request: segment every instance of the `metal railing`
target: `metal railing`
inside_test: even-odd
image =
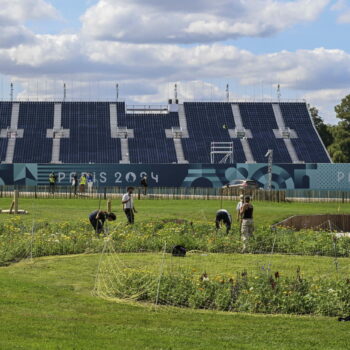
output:
[[[89,192],[86,188],[83,192],[79,187],[76,192],[73,186],[57,186],[53,188],[49,186],[0,186],[0,198],[11,198],[15,189],[19,191],[19,198],[41,198],[48,199],[52,198],[73,199],[82,198],[86,199],[109,198],[119,198],[127,191],[127,187],[106,187],[94,188]],[[204,188],[186,187],[148,187],[147,190],[138,186],[135,190],[135,196],[139,199],[161,200],[163,199],[174,200],[191,199],[195,200],[230,199],[237,199],[244,192],[239,189]],[[250,195],[256,200],[280,202],[285,201],[285,191],[268,191],[256,190],[245,192]]]
[[[240,189],[230,188],[210,188],[188,187],[148,187],[146,192],[144,188],[135,187],[135,197],[142,199],[148,199],[155,200],[168,199],[179,200],[183,199],[204,200],[221,199],[236,200],[242,194],[247,194],[251,195],[253,200],[258,201],[284,202],[288,201],[295,202],[327,202],[350,203],[350,191],[302,190],[273,190],[269,191],[260,189],[244,191]],[[84,192],[77,188],[76,194],[73,186],[57,186],[53,189],[48,186],[0,186],[0,198],[8,198],[13,197],[13,193],[16,188],[19,192],[19,198],[56,198],[71,199],[82,198],[86,199],[109,198],[119,198],[127,191],[127,187],[94,187],[90,193],[86,188]]]

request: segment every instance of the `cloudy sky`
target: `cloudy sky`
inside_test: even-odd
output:
[[[68,99],[109,100],[115,97],[115,84],[119,84],[121,98],[130,104],[161,104],[173,96],[173,83],[178,83],[181,100],[224,100],[226,83],[230,84],[231,99],[253,99],[258,100],[276,98],[279,83],[283,99],[304,99],[321,110],[322,116],[329,122],[335,122],[334,106],[346,95],[350,93],[350,0],[344,0],[121,0],[0,0],[0,98],[8,100],[10,92],[9,83],[14,82],[16,96],[20,99],[57,99],[62,97],[62,85],[66,82]]]

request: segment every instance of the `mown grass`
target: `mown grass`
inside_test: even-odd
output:
[[[338,323],[334,318],[238,314],[165,308],[152,309],[138,305],[109,302],[92,296],[99,255],[76,255],[78,256],[36,258],[32,264],[28,260],[0,269],[0,349],[65,349],[238,349],[350,349],[348,338],[348,323]],[[299,265],[305,277],[343,278],[349,276],[350,268],[349,259],[338,259],[339,269],[336,273],[334,258],[269,255],[212,254],[206,255],[199,253],[170,263],[176,267],[180,264],[187,264],[199,272],[204,268],[211,273],[233,273],[244,270],[253,273],[262,267],[277,270],[283,275],[293,275]],[[139,221],[158,220],[167,218],[193,220],[213,223],[216,210],[221,207],[220,201],[188,200],[143,200],[135,202],[139,213],[135,219]],[[21,217],[25,224],[45,220],[51,222],[73,222],[86,219],[89,213],[98,208],[99,200],[21,199],[20,207],[29,211],[29,215]],[[255,219],[258,225],[272,224],[292,215],[302,214],[345,213],[350,211],[350,204],[326,203],[277,203],[256,202]],[[158,270],[162,254],[122,254],[122,261],[129,266],[142,266],[148,269]],[[126,221],[119,202],[115,200],[113,206],[118,215],[118,221]],[[224,201],[222,206],[233,212],[236,202]],[[0,208],[9,208],[11,199],[0,199]],[[9,216],[1,214],[0,220],[8,220]],[[102,201],[101,207],[106,208],[106,202]]]
[[[144,200],[135,200],[135,204],[138,211],[136,218],[137,221],[143,221],[152,219],[157,220],[167,218],[193,220],[207,222],[214,222],[216,211],[222,207],[233,213],[236,206],[236,201],[232,201],[226,200],[222,202],[218,200]],[[29,215],[23,216],[22,219],[25,223],[33,220],[46,219],[52,222],[71,221],[76,221],[82,219],[87,219],[88,215],[99,207],[99,200],[91,199],[20,199],[20,208],[29,211]],[[350,213],[350,203],[343,204],[339,203],[285,203],[253,202],[255,206],[255,220],[257,224],[261,225],[277,223],[287,217],[294,215],[334,213]],[[125,215],[122,211],[120,200],[113,200],[113,210],[117,213],[119,221],[126,221]],[[10,207],[11,199],[0,198],[0,208],[7,209]],[[10,216],[1,213],[1,220],[8,220]],[[106,210],[106,200],[101,201],[101,208]]]
[[[49,257],[37,259],[32,263],[25,261],[0,270],[0,324],[1,328],[0,349],[140,349],[308,349],[349,349],[348,325],[332,318],[314,317],[254,315],[199,311],[170,308],[151,309],[137,305],[114,303],[91,296],[97,265],[98,255],[81,255],[83,256]],[[327,267],[330,259],[307,257],[304,265],[316,267],[306,273],[317,273],[316,265]],[[122,259],[127,262],[140,260],[151,262],[159,258],[148,254],[142,255],[125,254]],[[252,256],[236,255],[227,260],[237,269],[246,264]],[[282,259],[288,259],[291,263],[295,257],[274,257],[279,265]],[[285,261],[286,268],[292,273],[294,268]],[[309,259],[316,259],[315,263],[311,265]]]
[[[279,272],[281,276],[285,276],[292,277],[296,275],[296,271],[300,268],[302,276],[309,279],[318,278],[334,279],[348,277],[350,278],[350,258],[338,258],[336,267],[334,259],[330,257],[310,256],[289,256],[276,254],[272,255],[258,254],[225,254],[189,253],[185,259],[171,257],[168,253],[163,258],[163,254],[143,253],[136,253],[134,254],[118,254],[122,259],[123,264],[128,268],[142,269],[157,273],[161,264],[165,264],[165,268],[176,269],[183,271],[187,269],[199,274],[206,272],[210,275],[233,275],[245,271],[250,275],[255,275],[265,271],[269,273]]]

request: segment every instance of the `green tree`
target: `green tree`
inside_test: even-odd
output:
[[[349,129],[350,131],[350,95],[347,95],[346,97],[342,99],[341,103],[335,107],[335,111],[337,115],[337,118],[342,119],[340,120],[344,122],[343,126]]]
[[[310,110],[311,116],[313,120],[315,126],[326,148],[328,148],[334,141],[334,137],[332,132],[333,126],[324,123],[324,121],[320,115],[319,117],[319,112],[317,108],[313,107]]]
[[[334,139],[332,144],[328,148],[331,156],[334,162],[345,163],[350,162],[350,95],[349,95],[342,99],[341,103],[335,107],[336,116],[340,121],[337,126],[333,127],[332,134]]]

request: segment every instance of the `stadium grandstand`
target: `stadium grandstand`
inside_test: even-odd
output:
[[[170,100],[168,105],[156,107],[141,107],[129,106],[122,102],[0,102],[0,161],[5,164],[24,163],[45,163],[60,164],[79,163],[93,164],[102,163],[125,164],[185,164],[225,162],[238,163],[265,163],[268,150],[274,150],[274,163],[288,164],[309,163],[331,163],[330,158],[314,126],[306,102],[188,102],[180,103]]]

